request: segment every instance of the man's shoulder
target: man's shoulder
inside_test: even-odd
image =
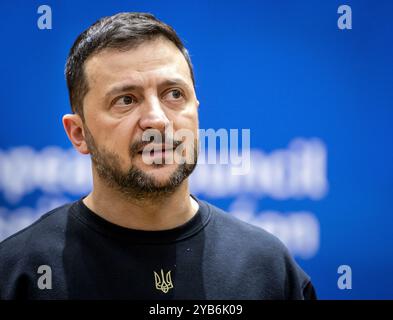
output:
[[[229,243],[235,242],[248,247],[252,247],[255,246],[254,249],[259,249],[266,253],[266,250],[277,253],[280,252],[287,254],[287,249],[283,243],[275,236],[261,227],[250,224],[223,210],[208,202],[204,201],[208,206],[213,218],[211,223],[213,228],[216,228],[217,235],[225,239]]]
[[[73,203],[67,203],[44,214],[36,221],[30,225],[12,235],[0,242],[0,256],[8,255],[12,253],[14,254],[21,251],[26,248],[31,248],[35,246],[41,246],[46,243],[47,244],[53,243],[56,239],[57,236],[65,232],[65,229],[68,212]]]
[[[243,221],[211,204],[208,204],[212,215],[212,220],[209,225],[210,229],[209,238],[214,240],[211,246],[213,250],[219,250],[223,256],[236,256],[236,260],[248,264],[256,270],[261,270],[261,274],[266,275],[272,283],[278,279],[292,283],[290,287],[299,286],[298,291],[299,293],[310,283],[310,278],[298,265],[285,245],[274,235],[262,228]],[[279,281],[277,283],[284,283]]]

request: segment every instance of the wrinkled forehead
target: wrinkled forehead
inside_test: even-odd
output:
[[[189,67],[185,58],[179,49],[171,42],[164,38],[160,37],[140,44],[136,47],[128,50],[111,48],[107,48],[88,58],[85,64],[85,74],[90,89],[97,85],[101,87],[113,85],[114,82],[123,81],[127,79],[138,83],[138,85],[151,84],[157,81],[161,81],[167,78],[180,78],[192,87],[193,85]]]

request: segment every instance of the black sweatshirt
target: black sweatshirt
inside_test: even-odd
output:
[[[55,209],[41,217],[37,222],[0,243],[0,299],[135,299],[139,300],[204,299],[310,299],[316,298],[310,279],[292,258],[285,247],[276,237],[261,229],[241,221],[206,202],[194,198],[198,201],[200,208],[193,218],[184,224],[173,229],[161,231],[145,231],[129,229],[110,223],[97,215],[84,205],[82,199]]]

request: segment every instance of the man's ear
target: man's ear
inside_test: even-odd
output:
[[[62,121],[64,128],[69,139],[75,148],[82,154],[89,154],[88,146],[87,146],[85,138],[85,134],[83,128],[83,124],[82,120],[80,116],[76,114],[67,114],[63,116]]]

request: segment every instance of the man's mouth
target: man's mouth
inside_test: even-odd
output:
[[[148,145],[138,152],[138,154],[146,156],[154,157],[158,157],[165,156],[172,154],[174,149],[174,146],[164,145]]]

